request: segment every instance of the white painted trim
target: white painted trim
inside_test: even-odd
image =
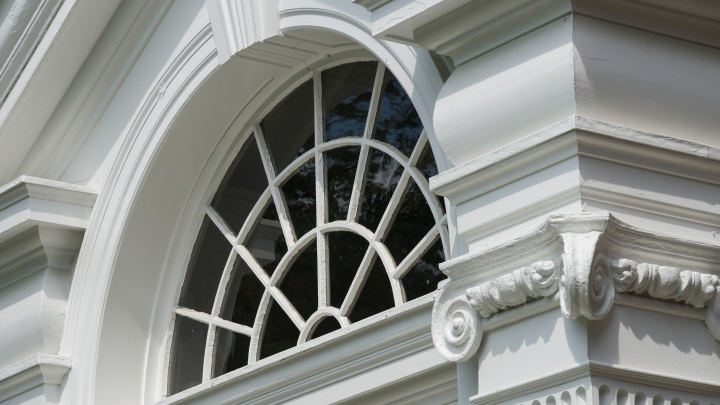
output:
[[[195,398],[205,398],[215,404],[229,404],[233,403],[256,404],[271,402],[282,403],[322,387],[360,375],[398,360],[431,349],[429,333],[429,308],[436,294],[430,294],[400,307],[373,316],[351,325],[347,328],[336,331],[259,361],[249,366],[229,373],[160,401],[158,405],[194,403]],[[325,352],[323,356],[312,356],[321,345]],[[447,362],[443,361],[426,365],[430,370]],[[422,369],[405,370],[411,375],[427,371]],[[371,325],[384,325],[380,329]],[[385,382],[390,383],[395,376]]]
[[[599,320],[607,315],[616,299],[624,305],[697,320],[704,320],[710,334],[718,340],[720,320],[720,278],[715,264],[720,260],[720,246],[641,230],[628,226],[605,212],[560,214],[550,216],[542,228],[495,248],[462,256],[441,264],[441,270],[450,277],[450,281],[442,285],[440,295],[433,308],[433,339],[440,353],[450,361],[465,361],[477,351],[486,326],[503,326],[554,308],[556,300],[543,297],[557,297],[564,317],[574,319],[582,315],[590,321]],[[647,294],[652,300],[635,297],[629,294]],[[530,298],[543,298],[526,305]],[[495,322],[498,313],[503,316]],[[618,293],[628,293],[620,298]]]
[[[148,91],[132,119],[132,125],[120,136],[119,152],[97,205],[86,240],[90,244],[85,246],[78,261],[68,317],[68,334],[63,342],[64,351],[75,353],[74,360],[83,364],[75,372],[63,395],[78,403],[92,402],[106,394],[98,382],[107,376],[99,359],[106,358],[101,352],[109,349],[100,332],[110,327],[112,316],[107,303],[123,274],[115,268],[127,257],[124,249],[133,218],[143,204],[139,196],[150,192],[143,188],[166,142],[165,135],[175,130],[172,125],[182,108],[192,104],[190,99],[203,84],[211,81],[220,68],[211,35],[211,26],[205,26],[191,40],[179,47],[179,53],[172,56]],[[349,40],[345,45],[329,49],[301,38],[300,29],[328,29],[327,24],[332,24],[331,30],[349,35],[386,61],[411,96],[426,127],[431,130],[434,100],[442,83],[426,53],[403,46],[379,44],[370,37],[369,30],[344,29],[349,22],[339,15],[302,22],[303,11],[279,20],[284,23],[283,38],[270,38],[267,42],[277,50],[287,51],[285,44],[298,45],[317,54],[303,52],[311,69],[323,64],[344,62],[356,58],[367,59],[370,55]],[[220,146],[208,161],[206,171],[188,188],[196,187],[186,203],[185,214],[178,221],[172,251],[157,253],[165,256],[164,265],[158,272],[171,281],[173,291],[181,274],[176,273],[187,259],[184,255],[191,247],[198,224],[196,214],[208,200],[219,181],[208,174],[225,172],[243,139],[250,134],[250,126],[272,108],[272,100],[282,99],[282,93],[291,91],[287,83],[296,83],[305,72],[299,69],[258,82],[258,91],[248,97],[247,104],[240,107],[236,118],[229,125]],[[147,402],[162,396],[166,362],[157,359],[168,349],[168,339],[159,347],[148,347],[144,388],[138,388]],[[150,302],[148,308],[153,306],[150,328],[155,336],[168,335],[167,328],[172,323],[170,314],[160,310],[172,302]],[[271,62],[264,48],[260,47],[248,57]],[[158,294],[165,294],[164,285],[157,285]],[[137,368],[132,375],[143,375]],[[438,165],[443,168],[443,159],[438,159]],[[238,254],[243,255],[243,250],[237,247]],[[131,367],[129,358],[124,366]],[[269,62],[266,69],[274,69]]]
[[[13,396],[40,385],[44,384],[52,386],[57,386],[62,383],[65,376],[71,369],[71,359],[67,356],[42,354],[37,354],[19,362],[0,370],[0,401],[3,401]]]
[[[584,145],[590,146],[597,142],[593,139],[587,139],[578,132],[576,140],[562,142],[565,135],[577,130],[591,134],[604,136],[608,140],[626,141],[638,149],[638,153],[651,154],[657,150],[678,153],[679,162],[672,161],[665,164],[677,164],[696,165],[691,158],[700,158],[715,166],[720,164],[720,148],[626,127],[579,116],[573,116],[504,146],[499,149],[476,158],[462,165],[439,174],[430,180],[430,186],[433,191],[441,195],[454,195],[453,190],[461,185],[465,187],[465,181],[485,170],[517,157],[522,157],[523,153],[530,152],[539,156],[526,163],[539,163],[545,152],[542,148],[554,147],[568,150],[539,166],[533,166],[531,172],[573,155],[573,146],[576,153],[584,153],[582,149]],[[483,178],[482,182],[492,184],[496,187],[514,180],[512,179],[498,184],[493,177]],[[667,167],[667,172],[674,172],[673,168]],[[519,172],[518,177],[527,175]],[[491,191],[486,187],[483,191]],[[506,174],[502,172],[498,177]]]

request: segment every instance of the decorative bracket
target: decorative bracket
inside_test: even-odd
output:
[[[720,250],[717,246],[682,240],[639,230],[622,223],[606,212],[557,215],[550,217],[545,225],[537,231],[494,249],[457,258],[442,264],[441,269],[451,278],[442,288],[433,308],[433,338],[436,348],[446,359],[458,362],[466,360],[476,352],[484,333],[499,323],[506,324],[546,310],[548,304],[557,305],[553,300],[548,301],[547,297],[557,297],[563,316],[572,319],[583,316],[591,320],[601,320],[611,309],[616,293],[642,294],[658,300],[669,300],[696,308],[705,308],[705,322],[711,334],[720,342],[720,278],[709,271],[716,271],[720,256]],[[652,264],[645,261],[612,258],[630,256],[654,261],[678,263],[707,271],[685,270],[673,266]],[[504,312],[520,306],[525,310]],[[499,314],[504,320],[493,322]],[[519,268],[518,263],[532,263]]]

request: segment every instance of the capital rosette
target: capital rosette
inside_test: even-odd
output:
[[[461,296],[438,306],[440,301],[436,301],[436,305],[433,309],[432,334],[434,344],[441,355],[448,360],[455,362],[465,361],[477,351],[482,338],[483,331],[476,311],[464,297]]]

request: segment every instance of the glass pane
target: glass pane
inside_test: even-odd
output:
[[[365,283],[359,294],[360,294],[352,311],[349,316],[350,322],[356,322],[394,307],[394,300],[389,278],[386,271],[379,258],[377,258],[368,275]]]
[[[415,167],[423,174],[428,181],[432,177],[438,174],[438,171],[436,162],[429,141],[425,147]],[[444,202],[442,197],[436,196],[442,211],[445,212],[445,207]]]
[[[445,274],[440,271],[439,264],[445,261],[445,257],[441,241],[438,239],[414,266],[402,279],[403,286],[407,300],[409,301],[427,294],[437,289],[438,283],[446,278]]]
[[[251,337],[220,328],[216,329],[215,351],[213,361],[213,367],[212,378],[222,375],[245,366],[248,364],[248,357],[250,341]]]
[[[318,306],[317,265],[317,249],[316,242],[313,241],[299,254],[290,268],[286,273],[280,285],[281,290],[295,307],[302,317],[307,319],[315,312]]]
[[[263,267],[268,275],[272,275],[277,265],[287,251],[287,246],[274,203],[271,198],[262,216],[257,221],[252,232],[245,242],[243,243],[253,255],[261,266]]]
[[[267,179],[254,136],[252,134],[239,153],[229,170],[214,197],[212,205],[220,215],[237,235],[251,210],[254,206],[262,193],[268,186]]]
[[[328,204],[328,218],[330,222],[341,220],[346,220],[355,176],[359,160],[360,146],[352,146],[333,149],[329,151],[325,152],[327,174]]]
[[[275,107],[262,121],[261,125],[265,138],[266,143],[274,161],[277,173],[281,172],[291,162],[308,150],[314,148],[314,106],[313,83],[310,79],[295,90]]]
[[[242,258],[237,257],[232,277],[228,285],[226,293],[225,300],[220,316],[224,319],[240,324],[253,327],[256,313],[261,299],[264,292],[264,287]]]
[[[292,321],[278,304],[271,300],[271,306],[265,328],[261,349],[260,358],[265,358],[296,346],[300,333]]]
[[[392,145],[407,156],[410,156],[422,132],[423,127],[419,117],[409,97],[395,77],[388,71],[386,71],[386,81],[378,115],[376,128],[373,135],[373,138]]]
[[[358,222],[372,231],[375,231],[384,213],[403,172],[403,168],[399,162],[388,155],[378,150],[373,149],[370,153],[367,172],[364,186]]]
[[[323,108],[325,119],[325,139],[328,141],[342,137],[355,136],[363,136],[367,118],[374,80],[377,69],[377,62],[359,62],[339,66],[322,72]]]
[[[225,237],[209,218],[205,217],[198,235],[185,278],[179,302],[180,306],[207,313],[211,312],[221,276],[232,249],[231,245]]]
[[[315,163],[314,159],[301,166],[283,185],[282,190],[285,196],[290,217],[298,239],[303,235],[313,229],[316,225],[315,190]]]
[[[330,288],[330,305],[340,309],[369,245],[365,238],[351,232],[331,232],[327,234],[329,250]]]
[[[407,255],[422,239],[431,229],[436,223],[424,196],[417,185],[413,181],[407,191],[403,201],[387,236],[385,244],[398,265]]]
[[[204,355],[206,340],[208,329],[208,325],[176,314],[172,352],[170,362],[170,373],[168,385],[168,395],[172,395],[197,385],[202,382]]]
[[[429,181],[430,178],[438,174],[438,170],[436,162],[429,142],[427,142],[424,148],[416,165],[415,166],[425,177]]]
[[[317,326],[312,335],[311,339],[317,338],[321,336],[325,335],[341,328],[340,324],[332,315],[327,317],[323,318]]]

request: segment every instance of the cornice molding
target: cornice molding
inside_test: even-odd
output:
[[[456,65],[460,65],[499,46],[570,13],[576,13],[644,30],[716,47],[720,46],[720,24],[720,10],[710,2],[698,0],[683,2],[674,2],[666,0],[518,0],[499,2],[475,2],[467,0],[434,0],[428,1],[398,0],[353,0],[372,13],[373,37],[420,47],[451,57]]]
[[[0,289],[46,266],[57,269],[70,269],[81,245],[84,232],[87,225],[98,193],[92,188],[26,176],[22,176],[0,188],[0,258]]]
[[[511,209],[500,210],[494,215],[478,216],[461,225],[461,236],[470,242],[482,239],[496,232],[571,203],[583,204],[626,207],[643,212],[649,212],[689,224],[712,228],[720,221],[720,208],[691,194],[673,192],[673,188],[664,189],[659,187],[639,192],[617,178],[603,180],[601,172],[610,166],[618,165],[659,178],[675,179],[692,187],[698,184],[713,186],[720,184],[717,174],[720,170],[720,148],[580,116],[572,116],[442,173],[430,179],[430,187],[437,194],[447,197],[452,205],[472,207],[478,201],[488,201],[504,189],[513,190],[536,173],[552,171],[554,167],[571,167],[580,173],[579,178],[555,183],[536,199],[517,200]]]
[[[11,10],[0,25],[0,60],[4,61],[0,67],[0,105],[3,101],[12,87],[35,49],[63,1],[59,0],[34,1],[30,0],[15,0]]]
[[[69,371],[71,367],[71,361],[70,357],[58,355],[37,354],[19,362],[0,370],[0,401],[2,401],[37,386],[44,384],[51,386],[57,386],[62,383],[64,377]]]
[[[77,230],[84,230],[87,226],[91,210],[97,197],[97,191],[92,188],[27,176],[22,176],[0,188],[0,244],[36,226],[45,225],[55,228],[61,228]]]
[[[719,278],[720,246],[677,238],[641,230],[623,223],[606,212],[552,215],[539,230],[490,250],[466,255],[441,264],[441,270],[451,279],[442,287],[433,309],[433,337],[436,348],[447,360],[465,361],[476,352],[484,331],[531,316],[555,307],[559,303],[563,316],[572,319],[582,316],[590,320],[601,320],[611,309],[617,293],[649,296],[654,300],[645,300],[643,307],[668,314],[667,304],[690,306],[704,311],[705,322],[711,334],[720,341],[720,317]],[[493,321],[498,315],[508,319]],[[658,308],[654,309],[651,302],[658,302]],[[521,313],[511,314],[519,309]]]
[[[435,176],[430,179],[430,187],[436,193],[459,202],[466,200],[464,191],[472,189],[474,193],[489,191],[549,165],[579,154],[595,157],[611,157],[617,161],[653,170],[660,169],[703,181],[719,184],[716,173],[720,168],[720,148],[669,136],[641,130],[578,115],[565,119]],[[634,159],[639,154],[647,158],[641,163]]]

